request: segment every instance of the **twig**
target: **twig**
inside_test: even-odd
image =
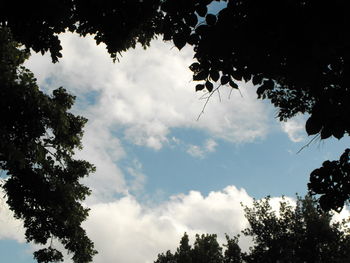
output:
[[[243,96],[239,88],[238,89],[238,90],[242,98],[243,98]]]
[[[220,93],[219,89],[217,89],[218,97],[219,97],[219,101],[222,102]]]
[[[320,136],[320,134],[316,134],[309,142],[300,149],[297,153],[298,154],[305,148],[309,146],[312,142]]]
[[[230,100],[232,92],[233,92],[233,88],[231,88],[230,91],[228,98]]]
[[[206,99],[206,101],[202,109],[202,110],[199,115],[197,119],[197,121],[199,120],[202,114],[204,114],[204,111],[211,97],[215,92],[215,91],[219,91],[217,90],[219,89],[221,85],[220,85],[212,91]]]

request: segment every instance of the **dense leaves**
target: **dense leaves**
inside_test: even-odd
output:
[[[182,1],[178,6],[174,0],[167,0],[162,5],[165,15],[164,39],[168,40],[177,32],[188,32],[187,43],[193,47],[195,61],[190,68],[193,72],[193,80],[205,83],[210,79],[222,85],[228,84],[233,88],[237,88],[237,81],[250,81],[259,86],[257,90],[258,98],[270,100],[278,109],[278,117],[282,122],[300,113],[309,113],[310,117],[306,124],[306,130],[309,135],[319,134],[321,139],[326,139],[332,136],[339,139],[350,132],[350,95],[349,82],[350,38],[346,36],[350,29],[350,19],[347,13],[346,0],[338,0],[333,2],[304,0],[288,1],[270,0],[264,1],[242,0],[226,1],[227,5],[216,15],[207,13],[205,6],[214,1]],[[345,202],[337,202],[350,194],[350,189],[342,188],[336,193],[342,196],[332,202],[339,206],[330,206],[339,210]],[[196,14],[205,18],[203,22],[195,24],[188,21],[185,17],[191,17]],[[311,180],[309,186],[313,194],[324,194],[317,191]],[[342,172],[344,177],[350,177],[348,172],[339,170],[338,173]],[[196,91],[202,90],[203,85],[197,84]],[[209,88],[209,93],[217,89]]]
[[[347,262],[350,260],[350,234],[348,225],[348,221],[331,223],[332,218],[332,214],[328,213],[320,213],[318,209],[316,200],[309,197],[302,199],[299,196],[295,207],[283,199],[280,203],[280,207],[278,211],[274,210],[271,206],[269,198],[259,201],[254,201],[253,207],[245,207],[245,214],[250,226],[246,229],[242,231],[243,235],[252,239],[253,244],[247,252],[243,252],[239,245],[239,236],[230,239],[226,234],[226,244],[223,245],[225,250],[218,244],[216,235],[196,235],[196,239],[193,246],[190,246],[187,234],[181,239],[179,247],[173,255],[170,250],[165,253],[159,255],[155,263],[254,263],[274,263],[278,262],[283,263],[300,262],[311,263],[320,262],[324,263]]]
[[[323,210],[328,210],[333,209],[339,211],[341,210],[346,200],[350,199],[350,180],[349,176],[350,172],[350,149],[346,149],[341,156],[339,160],[333,161],[325,161],[321,168],[316,169],[311,173],[309,187],[310,191],[314,194],[321,194],[320,201],[320,205]]]
[[[346,262],[350,260],[350,239],[347,221],[335,223],[331,223],[332,217],[331,213],[321,213],[319,212],[316,200],[308,196],[304,199],[298,198],[296,208],[284,199],[280,204],[278,214],[273,210],[269,202],[269,198],[261,201],[255,201],[252,208],[245,207],[246,218],[249,220],[250,227],[242,232],[245,235],[253,238],[254,246],[244,256],[245,261],[254,263],[297,262]]]
[[[311,115],[306,125],[306,130],[309,135],[319,135],[322,140],[332,136],[339,139],[350,133],[350,114],[349,63],[350,38],[348,37],[350,18],[347,13],[347,0],[325,1],[301,0],[288,1],[272,0],[261,1],[247,0],[222,0],[227,4],[216,14],[210,13],[208,7],[214,0],[174,0],[86,1],[82,0],[42,1],[26,2],[19,5],[12,1],[0,9],[0,25],[10,28],[16,40],[35,51],[50,51],[54,62],[61,56],[61,48],[57,35],[68,30],[82,35],[93,34],[97,43],[105,43],[108,51],[115,60],[119,52],[125,51],[139,43],[146,47],[155,36],[161,35],[164,40],[171,40],[177,48],[181,49],[187,44],[193,46],[195,62],[189,67],[193,72],[193,81],[200,81],[195,90],[216,91],[220,85],[228,85],[234,89],[238,88],[237,81],[251,81],[258,86],[257,92],[258,98],[270,100],[272,104],[278,108],[278,118],[284,121],[302,112]],[[315,188],[311,181],[309,186],[312,193],[321,194]],[[349,195],[348,189],[342,188],[343,196]]]
[[[101,1],[69,0],[63,0],[46,1],[41,0],[37,1],[25,1],[20,4],[13,2],[9,2],[0,9],[0,26],[6,26],[12,30],[15,40],[21,43],[37,52],[45,52],[50,51],[53,62],[57,62],[61,55],[61,46],[57,35],[68,30],[72,32],[77,32],[79,35],[84,36],[91,34],[95,36],[96,44],[105,43],[108,51],[115,60],[117,54],[130,48],[134,48],[137,42],[147,47],[150,41],[159,30],[159,23],[155,23],[160,19],[161,14],[158,9],[159,9],[160,0],[147,0],[141,1],[135,0],[121,1],[99,0]]]
[[[83,133],[83,127],[87,120],[68,112],[74,102],[74,97],[61,88],[57,89],[49,96],[40,91],[31,72],[21,65],[28,56],[27,52],[20,49],[18,45],[12,40],[10,32],[6,29],[0,27],[0,81],[1,85],[0,94],[0,169],[6,171],[6,177],[2,186],[5,191],[8,205],[14,212],[16,218],[22,219],[24,223],[26,240],[45,245],[53,239],[58,239],[72,255],[73,261],[77,263],[90,262],[96,252],[81,225],[88,215],[88,209],[83,207],[81,203],[90,192],[87,187],[79,183],[79,180],[95,170],[89,162],[73,159],[74,150],[81,147],[81,140]],[[40,262],[49,262],[62,260],[62,254],[51,246],[34,253],[35,258]]]

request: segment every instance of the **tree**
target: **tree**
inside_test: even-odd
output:
[[[350,132],[350,116],[349,61],[350,40],[347,35],[350,23],[345,0],[337,0],[332,2],[308,0],[282,1],[276,0],[257,1],[249,0],[222,0],[228,4],[217,14],[208,14],[208,7],[214,0],[162,0],[98,1],[67,0],[63,1],[40,1],[23,3],[20,7],[14,3],[4,6],[0,11],[0,26],[9,28],[17,41],[37,52],[50,52],[54,63],[59,59],[61,47],[57,35],[68,30],[82,35],[93,34],[97,43],[105,43],[113,59],[117,58],[118,53],[125,51],[139,43],[146,47],[154,37],[163,35],[163,39],[172,41],[180,50],[187,44],[193,47],[196,61],[189,67],[193,72],[193,80],[201,82],[195,86],[197,91],[206,89],[210,95],[224,85],[237,89],[237,80],[251,81],[258,86],[257,94],[260,99],[269,99],[278,110],[279,119],[284,121],[300,113],[310,114],[305,127],[308,134],[326,139],[332,136],[339,139]],[[320,204],[323,209],[334,209],[339,211],[350,197],[349,170],[342,168],[349,165],[349,151],[345,150],[343,156],[348,156],[346,162],[333,161],[333,174],[324,168],[316,169],[308,186],[311,194],[321,194]],[[322,176],[315,176],[318,171],[323,171]]]
[[[58,239],[72,255],[72,260],[77,263],[90,262],[96,252],[92,243],[81,226],[81,222],[86,219],[89,209],[84,207],[81,203],[90,192],[87,187],[79,183],[79,179],[94,171],[93,165],[83,160],[77,160],[73,158],[74,150],[81,147],[81,140],[86,119],[68,112],[74,102],[74,97],[61,88],[54,90],[51,96],[47,95],[40,91],[32,73],[21,64],[29,57],[29,53],[21,49],[19,44],[14,41],[9,30],[0,27],[0,81],[1,85],[0,94],[0,169],[6,171],[6,177],[2,186],[5,191],[7,198],[7,203],[17,219],[22,219],[24,223],[26,241],[44,245],[51,244],[46,248],[34,252],[34,257],[40,262],[63,261],[62,253],[52,246],[52,239]]]
[[[252,262],[256,263],[265,262],[346,262],[350,260],[350,230],[347,225],[348,221],[333,223],[331,222],[332,214],[328,212],[319,212],[316,200],[308,196],[305,199],[297,198],[296,208],[284,199],[280,204],[280,208],[277,214],[271,206],[269,197],[261,201],[255,201],[252,208],[245,207],[245,215],[251,227],[244,230],[243,234],[253,238],[254,245],[250,249],[249,253],[243,254],[243,259],[247,262]]]
[[[222,252],[222,247],[218,244],[217,240],[217,236],[215,234],[211,235],[207,234],[197,235],[193,247],[189,245],[188,235],[185,233],[180,242],[180,245],[175,254],[172,254],[171,251],[167,251],[165,255],[164,253],[158,255],[158,259],[154,263],[200,263],[218,263],[222,262],[223,257]]]
[[[280,203],[280,207],[277,214],[271,206],[269,197],[260,201],[254,201],[253,207],[245,207],[245,215],[250,225],[247,229],[243,230],[242,234],[252,238],[253,242],[253,246],[246,252],[242,252],[239,246],[239,235],[231,239],[226,235],[227,243],[223,246],[227,248],[222,253],[222,249],[218,244],[216,235],[196,235],[196,239],[194,247],[190,247],[191,260],[185,262],[199,263],[206,262],[235,263],[249,262],[260,263],[278,262],[282,263],[303,262],[309,263],[320,262],[324,263],[347,262],[350,260],[350,235],[348,224],[349,220],[341,222],[331,223],[332,214],[328,212],[322,213],[317,209],[317,200],[309,196],[303,199],[298,196],[296,206],[293,206],[284,199]],[[169,251],[165,254],[158,255],[158,260],[154,263],[169,262],[177,263],[181,261]],[[196,257],[196,251],[201,251],[201,257]],[[206,258],[207,253],[211,255],[210,259]],[[185,234],[184,238],[188,240],[188,236]]]

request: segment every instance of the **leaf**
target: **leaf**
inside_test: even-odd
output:
[[[207,6],[205,5],[199,5],[196,7],[196,11],[199,16],[204,17],[206,15],[207,11]]]
[[[252,79],[253,86],[254,85],[260,85],[262,81],[262,75],[254,75]]]
[[[211,14],[207,14],[205,20],[206,18],[206,23],[211,26],[215,25],[216,21],[217,21],[217,17],[215,15]]]
[[[195,45],[198,44],[198,43],[200,39],[199,35],[195,33],[191,34],[187,39],[187,43],[191,45]]]
[[[327,126],[324,126],[321,131],[321,139],[326,139],[330,137],[331,135],[332,137],[332,131],[331,127]]]
[[[206,25],[201,25],[199,26],[195,29],[195,31],[196,33],[201,36],[205,35],[208,31],[209,27]]]
[[[206,81],[205,85],[206,89],[210,92],[212,92],[214,86],[213,85],[210,81]]]
[[[211,70],[209,76],[210,74],[210,78],[214,81],[216,82],[216,80],[217,82],[220,76],[219,72],[215,70]]]
[[[205,85],[203,84],[197,84],[195,88],[196,91],[199,91],[204,89],[205,87]]]
[[[192,27],[196,26],[197,22],[198,24],[198,19],[196,14],[192,13],[190,14],[189,15],[185,17],[185,21],[188,25]]]
[[[312,135],[316,134],[321,131],[322,125],[319,119],[312,116],[306,121],[305,128],[308,135]]]
[[[198,71],[200,68],[200,64],[197,62],[193,62],[195,63],[192,63],[189,67],[190,70],[194,72]]]
[[[196,81],[205,80],[207,78],[208,74],[209,73],[203,70],[197,74],[193,76],[193,80]]]
[[[225,75],[223,76],[222,76],[220,80],[222,86],[223,85],[227,85],[225,84],[229,83],[230,79],[230,77],[226,75]]]
[[[339,140],[340,139],[344,136],[345,132],[344,128],[342,127],[340,126],[342,125],[335,125],[332,132],[332,135]]]
[[[180,50],[186,45],[187,39],[185,34],[181,33],[178,33],[173,36],[173,41],[176,47]]]
[[[238,89],[238,86],[234,81],[230,80],[229,83],[230,86],[235,89]]]

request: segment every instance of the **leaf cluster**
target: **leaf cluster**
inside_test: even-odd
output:
[[[10,28],[15,40],[26,46],[27,50],[32,49],[36,52],[50,52],[52,57],[52,62],[57,62],[60,57],[62,57],[61,51],[62,49],[58,35],[67,31],[75,32],[82,36],[93,35],[97,44],[104,43],[112,58],[116,59],[118,53],[134,48],[138,42],[145,47],[149,45],[150,41],[159,30],[159,21],[162,15],[159,10],[160,0],[147,0],[141,1],[137,0],[119,1],[104,0],[102,1],[68,0],[60,1],[62,0],[46,1],[40,0],[35,2],[25,1],[20,4],[14,2],[10,2],[2,7],[0,11],[0,26],[6,27]]]
[[[81,140],[86,119],[68,112],[76,99],[62,88],[56,89],[51,96],[47,95],[40,91],[32,73],[22,65],[25,60],[30,55],[25,50],[19,49],[19,45],[13,40],[9,30],[0,27],[0,81],[1,85],[0,94],[0,169],[6,171],[6,177],[2,186],[6,194],[7,203],[17,219],[23,219],[25,230],[26,241],[44,245],[54,238],[58,239],[73,256],[73,261],[79,263],[90,262],[96,252],[91,241],[80,224],[87,218],[88,210],[81,203],[91,191],[78,181],[95,170],[94,166],[86,161],[73,159],[74,150],[81,147]],[[35,258],[40,262],[63,261],[62,254],[51,246],[34,253]]]

